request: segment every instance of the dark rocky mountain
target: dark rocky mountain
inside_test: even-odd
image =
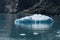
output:
[[[52,15],[59,15],[60,13],[60,0],[0,0],[0,12],[12,13],[15,14],[15,13],[24,14],[24,13],[26,14],[30,13],[28,14],[36,14],[34,13],[39,14]]]
[[[0,0],[0,11],[1,13],[4,12],[5,8],[5,0]]]
[[[39,2],[35,4],[35,5],[28,9],[22,11],[21,13],[29,13],[36,14],[34,13],[39,14],[41,14],[39,13],[46,15],[59,15],[60,13],[60,1],[58,0],[43,0]]]

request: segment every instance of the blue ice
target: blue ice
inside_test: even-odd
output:
[[[51,17],[44,15],[38,14],[34,14],[34,15],[23,17],[19,19],[16,19],[14,23],[17,25],[24,24],[40,24],[41,23],[50,24],[54,21],[53,20]]]

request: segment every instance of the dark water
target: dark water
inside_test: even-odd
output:
[[[28,27],[23,27],[22,25],[18,25],[20,26],[14,24],[14,20],[19,17],[16,15],[18,14],[0,14],[0,40],[60,40],[60,16],[50,16],[53,18],[54,22],[54,23],[49,29],[48,27],[46,31],[46,29],[42,30],[39,30],[39,28],[34,28],[34,29],[30,27],[26,28]],[[44,26],[45,26],[45,25],[44,24]],[[21,26],[22,26],[22,27],[21,27]]]

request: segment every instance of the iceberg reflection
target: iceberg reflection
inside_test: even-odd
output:
[[[48,30],[50,27],[51,29],[51,27],[53,23],[49,24],[28,24],[30,25],[26,24],[21,24],[17,26],[22,27],[25,29],[25,28],[29,30]]]

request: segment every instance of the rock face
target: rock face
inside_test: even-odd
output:
[[[5,0],[0,0],[0,11],[1,13],[4,12],[5,8]]]
[[[41,0],[19,0],[18,3],[17,7],[18,11],[21,11],[27,9],[31,7],[36,3],[40,1]]]
[[[5,12],[10,13],[15,13],[17,11],[16,6],[18,0],[5,0],[6,4],[5,2]]]
[[[1,3],[0,8],[0,12],[3,12],[4,11],[8,13],[18,13],[21,14],[19,13],[23,14],[25,13],[29,14],[27,13],[33,14],[37,14],[35,13],[39,14],[52,15],[59,15],[60,13],[60,0],[0,0],[0,5]]]
[[[30,13],[35,14],[35,13],[39,14],[50,15],[59,15],[60,13],[60,1],[58,0],[39,0],[41,1],[37,3],[32,7],[21,12],[24,13]]]

